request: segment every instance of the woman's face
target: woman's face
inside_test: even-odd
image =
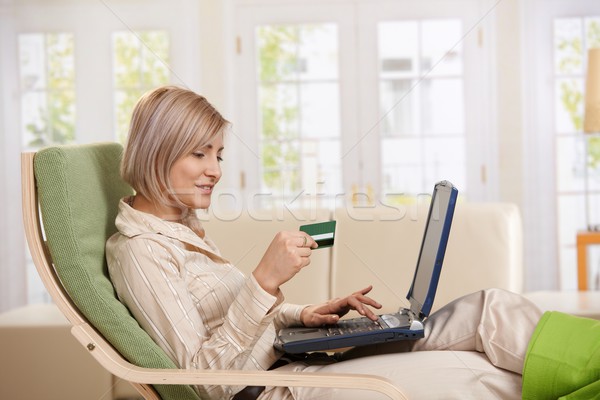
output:
[[[192,154],[182,157],[173,164],[169,175],[173,191],[171,195],[190,208],[195,209],[205,209],[209,207],[211,202],[211,195],[215,186],[221,177],[221,169],[220,165],[223,148],[223,135],[217,135],[212,142],[202,148],[196,149]]]

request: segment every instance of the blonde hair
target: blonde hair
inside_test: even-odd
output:
[[[158,205],[183,207],[181,203],[170,196],[172,189],[169,174],[171,168],[176,161],[207,145],[218,135],[223,133],[230,123],[203,97],[189,90],[173,86],[163,86],[145,93],[138,101],[134,108],[130,124],[128,136],[121,165],[121,175],[137,192]]]

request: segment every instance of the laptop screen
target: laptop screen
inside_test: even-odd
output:
[[[429,312],[434,299],[431,299],[427,302],[430,289],[432,290],[432,297],[435,292],[445,249],[455,202],[456,189],[446,182],[449,186],[437,184],[434,192],[419,257],[412,288],[409,294],[411,301],[411,308],[416,312],[422,311],[426,316]],[[440,265],[436,269],[436,260]],[[435,272],[438,276],[433,276]],[[448,219],[448,213],[451,213]]]

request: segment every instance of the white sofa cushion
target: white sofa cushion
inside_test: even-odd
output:
[[[421,400],[475,400],[498,399],[509,400],[521,398],[522,379],[520,375],[493,366],[484,354],[470,351],[427,351],[399,354],[388,354],[355,359],[323,366],[311,366],[305,372],[350,373],[369,374],[386,377],[396,384],[408,399]],[[386,396],[376,392],[342,389],[332,389],[328,390],[304,388],[299,389],[293,388],[297,393],[296,398],[327,400],[341,399],[348,400],[388,400]],[[281,369],[293,369],[293,364]]]
[[[334,213],[337,224],[336,243],[333,249],[332,274],[332,293],[334,297],[346,295],[369,284],[374,286],[372,296],[384,305],[384,311],[395,311],[401,304],[407,307],[406,295],[411,285],[428,211],[428,204],[403,208],[380,207],[372,208],[340,208]],[[433,309],[437,309],[458,297],[478,290],[493,287],[522,292],[522,239],[520,215],[516,206],[511,204],[485,203],[476,204],[459,202],[456,207],[446,254]]]

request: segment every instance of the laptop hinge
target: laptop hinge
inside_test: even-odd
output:
[[[422,330],[424,329],[423,324],[418,315],[411,309],[412,310],[408,310],[409,319],[411,324],[410,325],[410,330]]]
[[[417,317],[415,318],[420,319],[421,314],[421,310],[422,306],[415,300],[412,297],[410,300],[410,311],[411,315]]]

